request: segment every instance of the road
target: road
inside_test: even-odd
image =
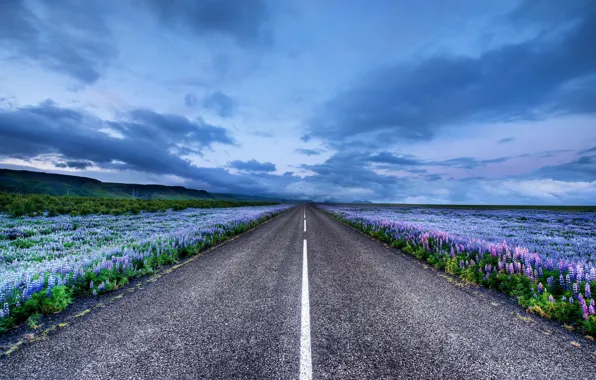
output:
[[[325,379],[486,379],[517,378],[540,379],[596,379],[596,347],[547,321],[529,321],[524,311],[501,296],[466,286],[460,286],[414,259],[378,243],[310,206],[299,206],[277,218],[223,245],[122,299],[92,312],[45,340],[26,346],[0,361],[0,379],[267,379]],[[571,344],[576,339],[580,347]]]

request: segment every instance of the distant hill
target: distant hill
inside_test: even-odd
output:
[[[350,203],[357,204],[373,204],[373,202],[366,200],[355,200],[357,201],[353,201]]]
[[[221,200],[284,201],[279,199],[256,196],[231,194],[210,193],[204,190],[189,189],[181,186],[149,185],[135,184],[109,183],[85,177],[22,170],[0,169],[0,191],[11,193],[36,194],[42,194],[62,196],[66,195],[95,197],[118,198],[163,199],[173,200],[180,199],[202,199],[206,200],[213,199]]]

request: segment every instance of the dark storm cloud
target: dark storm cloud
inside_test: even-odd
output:
[[[111,34],[102,17],[102,12],[98,12],[91,3],[69,0],[57,0],[47,4],[41,4],[44,11],[42,18],[29,7],[30,3],[22,0],[2,0],[0,4],[0,54],[12,58],[31,60],[51,69],[68,75],[84,83],[93,83],[99,79],[108,63],[117,55],[117,51],[111,40]]]
[[[18,158],[28,160],[44,155],[56,156],[68,166],[68,162],[89,162],[99,167],[121,170],[134,170],[157,174],[172,174],[187,178],[198,178],[197,168],[175,154],[181,147],[196,151],[215,143],[232,144],[233,140],[223,128],[209,125],[200,120],[194,122],[180,116],[159,114],[148,110],[132,111],[127,122],[109,122],[72,110],[59,107],[51,101],[46,101],[38,105],[20,108],[15,110],[0,110],[0,156]],[[122,137],[113,137],[101,131],[101,129],[109,129],[119,133]]]
[[[229,167],[231,167],[242,171],[249,172],[275,172],[276,168],[275,164],[268,162],[259,162],[253,159],[253,160],[246,161],[236,160],[229,163]]]
[[[229,96],[220,91],[216,91],[204,97],[203,104],[204,107],[213,111],[222,117],[231,117],[234,113],[237,106],[237,101]]]
[[[118,123],[116,122],[110,123],[110,126],[132,138],[139,140],[145,140],[150,143],[156,141],[170,145],[185,143],[187,147],[195,148],[197,152],[214,143],[219,143],[233,145],[235,142],[226,129],[205,123],[201,118],[192,121],[183,116],[157,113],[146,109],[137,109],[129,113],[129,117],[132,122]]]
[[[435,56],[408,64],[399,63],[380,68],[363,77],[352,86],[332,97],[309,122],[309,128],[305,138],[316,137],[336,141],[366,133],[386,133],[381,142],[391,142],[399,139],[414,140],[431,140],[442,126],[473,121],[507,120],[521,118],[532,118],[543,113],[596,112],[594,81],[596,74],[596,50],[593,46],[596,33],[596,1],[582,1],[569,16],[575,18],[575,25],[556,18],[541,26],[546,29],[530,41],[502,46],[485,52],[476,57],[456,56]],[[564,4],[552,1],[547,3],[554,11]],[[539,18],[540,12],[532,17]]]
[[[200,36],[211,34],[217,34],[231,37],[238,43],[244,45],[257,45],[268,41],[268,32],[266,25],[269,15],[265,2],[261,0],[245,0],[241,1],[231,0],[206,1],[186,0],[172,0],[168,1],[156,0],[142,0],[150,11],[154,12],[158,19],[166,25],[174,29],[182,27],[190,30]]]
[[[311,156],[319,155],[322,153],[318,150],[312,149],[306,149],[300,148],[295,150],[295,153],[302,154],[302,155]]]

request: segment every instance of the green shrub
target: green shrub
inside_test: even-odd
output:
[[[55,286],[50,293],[50,297],[46,296],[45,292],[36,293],[28,300],[24,304],[24,310],[28,315],[37,313],[48,314],[59,312],[63,310],[72,303],[72,290],[64,286]]]
[[[33,330],[39,328],[39,323],[42,316],[42,315],[38,313],[33,313],[27,320],[27,324],[29,328]]]
[[[69,196],[55,196],[35,194],[14,194],[0,193],[0,212],[5,212],[14,217],[42,215],[46,211],[50,217],[61,214],[68,214],[72,216],[95,214],[105,214],[120,215],[126,213],[138,214],[143,211],[153,212],[171,210],[178,211],[190,208],[212,208],[269,205],[275,204],[279,202],[260,202],[192,199],[182,200],[152,200]],[[384,235],[379,237],[387,241],[389,237]]]

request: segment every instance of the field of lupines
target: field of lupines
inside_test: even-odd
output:
[[[159,266],[175,262],[182,258],[248,229],[288,209],[288,205],[265,206],[207,209],[188,209],[184,211],[172,211],[115,216],[109,215],[34,217],[12,218],[5,214],[0,214],[0,333],[30,317],[64,310],[77,295],[96,294],[112,290],[128,282],[130,278],[150,273]]]
[[[530,311],[543,317],[556,319],[574,325],[588,334],[596,335],[595,295],[591,294],[596,288],[596,213],[534,210],[461,210],[434,208],[404,207],[319,205],[321,209],[360,230],[452,274],[473,282],[499,290],[517,299],[519,303]]]

